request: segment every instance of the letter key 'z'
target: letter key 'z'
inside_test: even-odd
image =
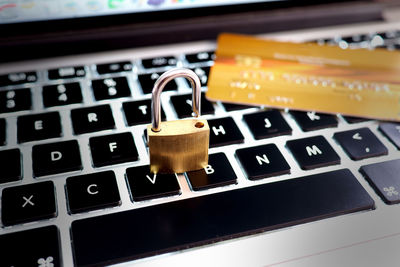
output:
[[[150,171],[154,173],[180,173],[205,168],[208,164],[208,159],[209,137],[210,132],[207,120],[199,119],[200,113],[201,85],[200,80],[194,72],[187,69],[180,68],[170,70],[161,75],[156,82],[153,88],[152,95],[152,125],[147,126],[148,143],[150,159]],[[189,80],[193,89],[192,98],[192,103],[194,118],[182,120],[161,122],[161,117],[160,94],[167,83],[178,77],[183,77]]]

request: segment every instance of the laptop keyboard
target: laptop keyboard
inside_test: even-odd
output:
[[[374,201],[349,169],[347,163],[364,159],[384,157],[380,162],[361,166],[360,171],[376,193],[387,204],[400,203],[399,160],[387,160],[384,156],[391,152],[381,140],[389,140],[397,151],[400,147],[400,124],[384,122],[378,123],[377,131],[371,131],[375,121],[360,118],[329,115],[313,112],[287,111],[242,105],[209,102],[204,96],[210,67],[215,56],[211,50],[192,54],[148,58],[107,63],[75,66],[0,75],[0,161],[4,167],[0,176],[1,202],[1,222],[3,229],[11,231],[0,236],[1,266],[62,265],[61,246],[71,246],[75,265],[100,265],[141,258],[223,240],[355,212],[376,209]],[[145,127],[151,120],[151,90],[156,79],[167,69],[176,66],[189,67],[199,75],[202,85],[202,115],[208,120],[210,128],[210,149],[209,166],[203,170],[187,172],[181,180],[178,175],[154,174],[149,173]],[[191,98],[189,84],[184,80],[177,79],[169,83],[164,92],[162,115],[163,120],[191,117]],[[316,40],[320,45],[338,45],[343,48],[374,48],[399,49],[400,32],[393,31],[371,34]],[[183,181],[192,192],[207,192],[201,196],[182,197]],[[70,242],[60,242],[59,227],[67,227],[70,232]],[[56,225],[52,222],[59,216],[72,216],[70,225]],[[292,168],[315,172],[299,177],[291,177]],[[18,239],[26,246],[30,246],[29,251],[21,257]],[[129,192],[130,203],[123,203],[120,190]],[[36,227],[35,223],[49,220],[49,226]],[[270,177],[283,177],[279,182],[267,182]],[[244,179],[255,183],[239,188]],[[282,139],[285,146],[276,146],[276,138]],[[321,134],[321,130],[330,131],[330,139]],[[344,158],[337,153],[341,148],[349,158]],[[121,211],[117,208],[124,204],[132,208]],[[137,209],[136,203],[151,203]],[[40,248],[34,244],[39,238],[42,242]],[[59,209],[60,203],[66,203],[66,208]],[[106,215],[95,212],[108,210]],[[381,172],[388,173],[382,180]],[[31,172],[23,173],[29,167]]]

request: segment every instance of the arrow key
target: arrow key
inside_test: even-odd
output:
[[[335,133],[334,137],[347,153],[351,159],[355,160],[359,160],[372,157],[375,157],[388,154],[388,150],[376,136],[372,132],[369,128],[362,128],[358,129]]]
[[[149,164],[145,166],[135,167],[127,169],[126,174],[128,184],[131,193],[132,201],[140,201],[149,199],[162,197],[180,194],[181,190],[179,184],[177,180],[176,174],[156,174],[150,173],[150,169]]]

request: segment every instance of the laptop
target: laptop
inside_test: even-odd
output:
[[[395,266],[400,259],[399,203],[400,199],[400,124],[310,111],[281,110],[208,101],[205,97],[208,75],[215,59],[216,39],[221,32],[245,33],[263,38],[299,42],[316,42],[322,45],[337,45],[345,49],[387,49],[397,53],[400,48],[400,14],[396,1],[327,1],[251,0],[245,1],[129,0],[0,0],[0,187],[0,266],[319,266]],[[210,125],[209,165],[201,170],[177,174],[153,174],[149,172],[149,158],[145,128],[151,121],[151,91],[154,83],[162,73],[177,66],[191,69],[198,75],[202,84],[201,112]],[[191,85],[181,77],[168,83],[161,95],[162,119],[167,120],[186,119],[192,114]]]

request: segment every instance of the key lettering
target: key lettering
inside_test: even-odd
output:
[[[207,165],[204,169],[207,175],[208,174],[213,174],[215,171],[212,167],[211,165]]]
[[[95,113],[88,113],[88,121],[91,122],[96,122],[98,121],[97,114]]]
[[[208,53],[204,52],[199,53],[197,54],[197,58],[200,60],[205,60],[209,58],[209,57]]]
[[[7,96],[8,99],[13,99],[14,98],[16,93],[14,92],[16,91],[8,91],[6,96]]]
[[[108,88],[108,94],[111,96],[113,96],[117,94],[117,91],[115,87],[112,87]]]
[[[263,163],[263,162],[267,164],[270,164],[270,162],[268,158],[264,153],[262,156],[263,157],[261,157],[257,155],[256,156],[257,162],[258,160],[259,165],[262,165]]]
[[[313,147],[307,146],[306,148],[308,155],[311,156],[319,154],[322,154],[321,150],[315,145],[311,146]]]
[[[66,92],[66,88],[65,85],[61,84],[63,85],[58,85],[57,88],[58,93],[62,94]]]
[[[167,59],[165,58],[159,57],[161,58],[155,58],[152,60],[152,64],[158,66],[156,65],[160,66],[158,65],[163,65],[167,63]]]
[[[60,68],[58,72],[61,77],[66,76],[71,76],[75,74],[75,69],[73,67],[69,67],[67,68]]]
[[[111,64],[109,67],[109,69],[113,71],[117,71],[119,68],[120,67],[119,64]]]
[[[149,175],[146,175],[146,178],[153,184],[155,184],[156,180],[156,174],[154,174],[152,179]]]
[[[115,142],[111,142],[113,143],[109,143],[110,152],[114,152],[114,151],[117,147],[117,143]]]
[[[220,132],[222,135],[225,135],[226,133],[222,125],[218,125],[220,126],[218,128],[214,126],[212,128],[215,135],[218,136]]]
[[[159,74],[155,73],[152,73],[151,76],[152,81],[153,80],[157,80],[159,78]]]
[[[142,105],[138,107],[142,112],[143,115],[147,115],[147,105]]]
[[[14,108],[15,106],[15,101],[13,100],[7,100],[7,104],[6,104],[8,109]]]
[[[87,187],[87,192],[91,195],[95,195],[99,193],[99,191],[97,189],[97,184],[92,184]]]
[[[311,121],[320,120],[320,116],[318,114],[317,116],[315,112],[307,112],[307,115]]]
[[[42,130],[43,128],[43,121],[41,120],[36,121],[34,122],[34,126],[35,130]]]
[[[51,154],[51,161],[57,161],[61,159],[62,157],[62,153],[58,151],[52,151]]]
[[[61,93],[63,94],[59,95],[58,100],[64,102],[68,100],[67,95],[65,93]]]
[[[106,79],[102,82],[108,87],[112,87],[116,86],[116,84],[115,80],[111,79]]]
[[[357,133],[353,135],[352,138],[356,140],[362,140],[362,136],[359,134],[361,133]]]
[[[14,82],[22,81],[26,78],[26,74],[24,73],[12,73],[14,74],[9,74],[8,76],[9,80],[13,81]]]
[[[269,119],[267,118],[264,119],[265,124],[265,128],[270,128],[272,125]]]
[[[23,208],[28,204],[32,206],[34,206],[34,203],[31,201],[33,197],[33,195],[30,195],[29,199],[28,197],[27,199],[24,195],[23,198],[24,202],[25,201],[23,205],[22,206]]]

